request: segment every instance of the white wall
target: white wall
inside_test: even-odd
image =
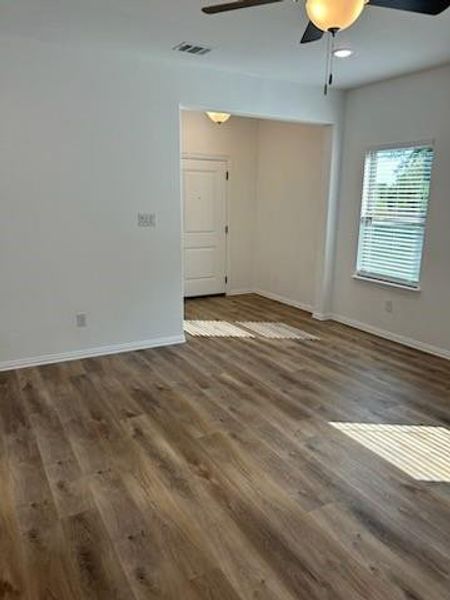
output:
[[[257,224],[255,254],[256,276],[255,286],[257,290],[312,310],[316,304],[317,278],[320,258],[320,243],[324,222],[323,216],[327,198],[325,177],[328,173],[327,127],[269,121],[260,121],[258,139]]]
[[[230,175],[227,189],[229,236],[228,292],[250,291],[253,287],[254,228],[256,209],[256,172],[258,120],[233,116],[226,124],[220,126],[212,122],[203,112],[182,111],[182,149],[184,154],[197,154],[222,157],[228,160]]]
[[[139,56],[101,51],[95,48],[76,49],[13,38],[0,39],[0,203],[0,368],[58,357],[67,352],[149,344],[178,339],[182,334],[181,230],[179,105],[189,108],[215,108],[248,115],[326,123],[340,123],[344,97],[337,91],[324,99],[321,90],[200,68],[153,62]],[[137,229],[135,214],[139,211],[157,212],[157,229]],[[76,329],[73,318],[79,310],[88,313],[88,328]],[[322,250],[325,254],[331,243],[325,238]]]
[[[342,317],[368,325],[417,342],[450,352],[450,130],[450,66],[449,66],[361,88],[350,92],[347,100],[343,160],[334,284],[333,312]],[[435,159],[433,168],[429,214],[423,262],[421,292],[406,291],[352,279],[355,265],[364,155],[369,146],[397,143],[406,143],[431,139],[435,140]],[[384,304],[388,299],[393,301],[393,314],[385,312]]]

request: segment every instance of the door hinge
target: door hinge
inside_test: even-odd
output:
[[[228,282],[228,276],[225,276],[225,284],[229,283]]]
[[[229,172],[227,169],[226,174],[226,179],[228,182],[229,178]]]
[[[225,234],[228,235],[229,231],[229,226],[227,225],[225,225]]]

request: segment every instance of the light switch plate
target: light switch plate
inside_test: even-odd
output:
[[[156,214],[154,213],[138,213],[137,219],[137,223],[138,227],[155,227],[156,225]]]

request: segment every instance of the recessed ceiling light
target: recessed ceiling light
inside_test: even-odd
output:
[[[351,49],[341,48],[342,49],[338,49],[334,50],[333,55],[338,58],[348,58],[353,55],[353,51]]]

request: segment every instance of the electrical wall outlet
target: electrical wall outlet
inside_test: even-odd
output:
[[[389,313],[392,313],[393,311],[393,304],[392,300],[386,300],[385,303],[385,311]]]
[[[154,213],[138,213],[137,218],[137,223],[138,227],[155,227],[156,225],[156,214]]]
[[[80,328],[87,327],[87,317],[85,313],[78,313],[76,316],[76,326]]]

